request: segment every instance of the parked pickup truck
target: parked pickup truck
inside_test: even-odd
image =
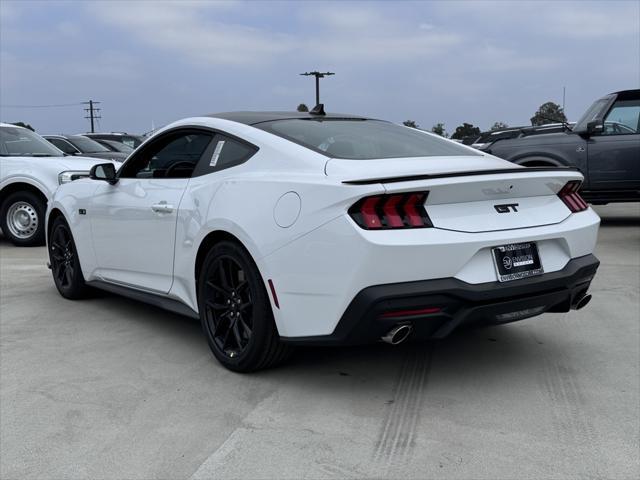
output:
[[[587,200],[594,204],[602,204],[612,202],[631,202],[640,201],[640,89],[612,93],[595,101],[573,128],[568,126],[561,132],[514,138],[500,139],[482,146],[483,151],[524,166],[573,166],[579,168],[585,178],[581,194]]]

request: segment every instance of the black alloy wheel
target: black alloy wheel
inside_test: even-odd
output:
[[[213,246],[207,254],[202,264],[198,278],[198,304],[202,327],[213,355],[227,368],[237,372],[249,372],[274,366],[284,360],[292,349],[281,343],[274,320],[270,301],[258,269],[248,252],[239,244],[229,241],[222,241]]]
[[[51,266],[54,282],[58,290],[63,297],[71,299],[82,298],[86,293],[87,289],[80,266],[76,248],[71,231],[66,221],[61,216],[54,221],[48,245]]]
[[[205,315],[208,328],[218,349],[231,358],[238,356],[245,350],[251,338],[253,331],[253,301],[244,270],[231,256],[219,256],[211,266],[210,275],[207,279],[204,286],[205,299]]]

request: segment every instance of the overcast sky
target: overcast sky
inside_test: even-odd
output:
[[[0,121],[28,121],[41,133],[76,133],[89,129],[80,105],[54,108],[16,108],[12,106],[74,104],[90,99],[102,101],[100,130],[143,132],[183,117],[229,110],[292,110],[302,101],[312,106],[314,99],[313,79],[297,75],[308,70],[330,70],[337,74],[321,82],[321,97],[328,111],[363,114],[399,122],[411,118],[426,129],[441,121],[451,133],[463,120],[487,129],[497,120],[513,125],[526,125],[538,106],[546,101],[562,102],[562,87],[566,85],[566,114],[574,121],[594,99],[612,91],[640,87],[640,1],[454,1],[390,2],[160,1],[81,1],[73,2],[0,0]]]

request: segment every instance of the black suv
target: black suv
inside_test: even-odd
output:
[[[585,178],[581,195],[592,203],[625,202],[640,201],[640,89],[612,93],[594,102],[573,128],[568,127],[562,132],[498,139],[491,143],[483,145],[480,149],[494,155],[524,166],[575,166],[582,172]]]

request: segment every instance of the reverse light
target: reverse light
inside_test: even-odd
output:
[[[369,230],[382,230],[433,227],[424,206],[428,192],[409,192],[407,193],[369,196],[360,200],[349,209],[349,214],[361,228]]]
[[[578,192],[582,184],[582,182],[578,180],[574,180],[567,182],[558,194],[559,198],[562,200],[572,213],[583,211],[588,208],[588,204],[581,197]]]

